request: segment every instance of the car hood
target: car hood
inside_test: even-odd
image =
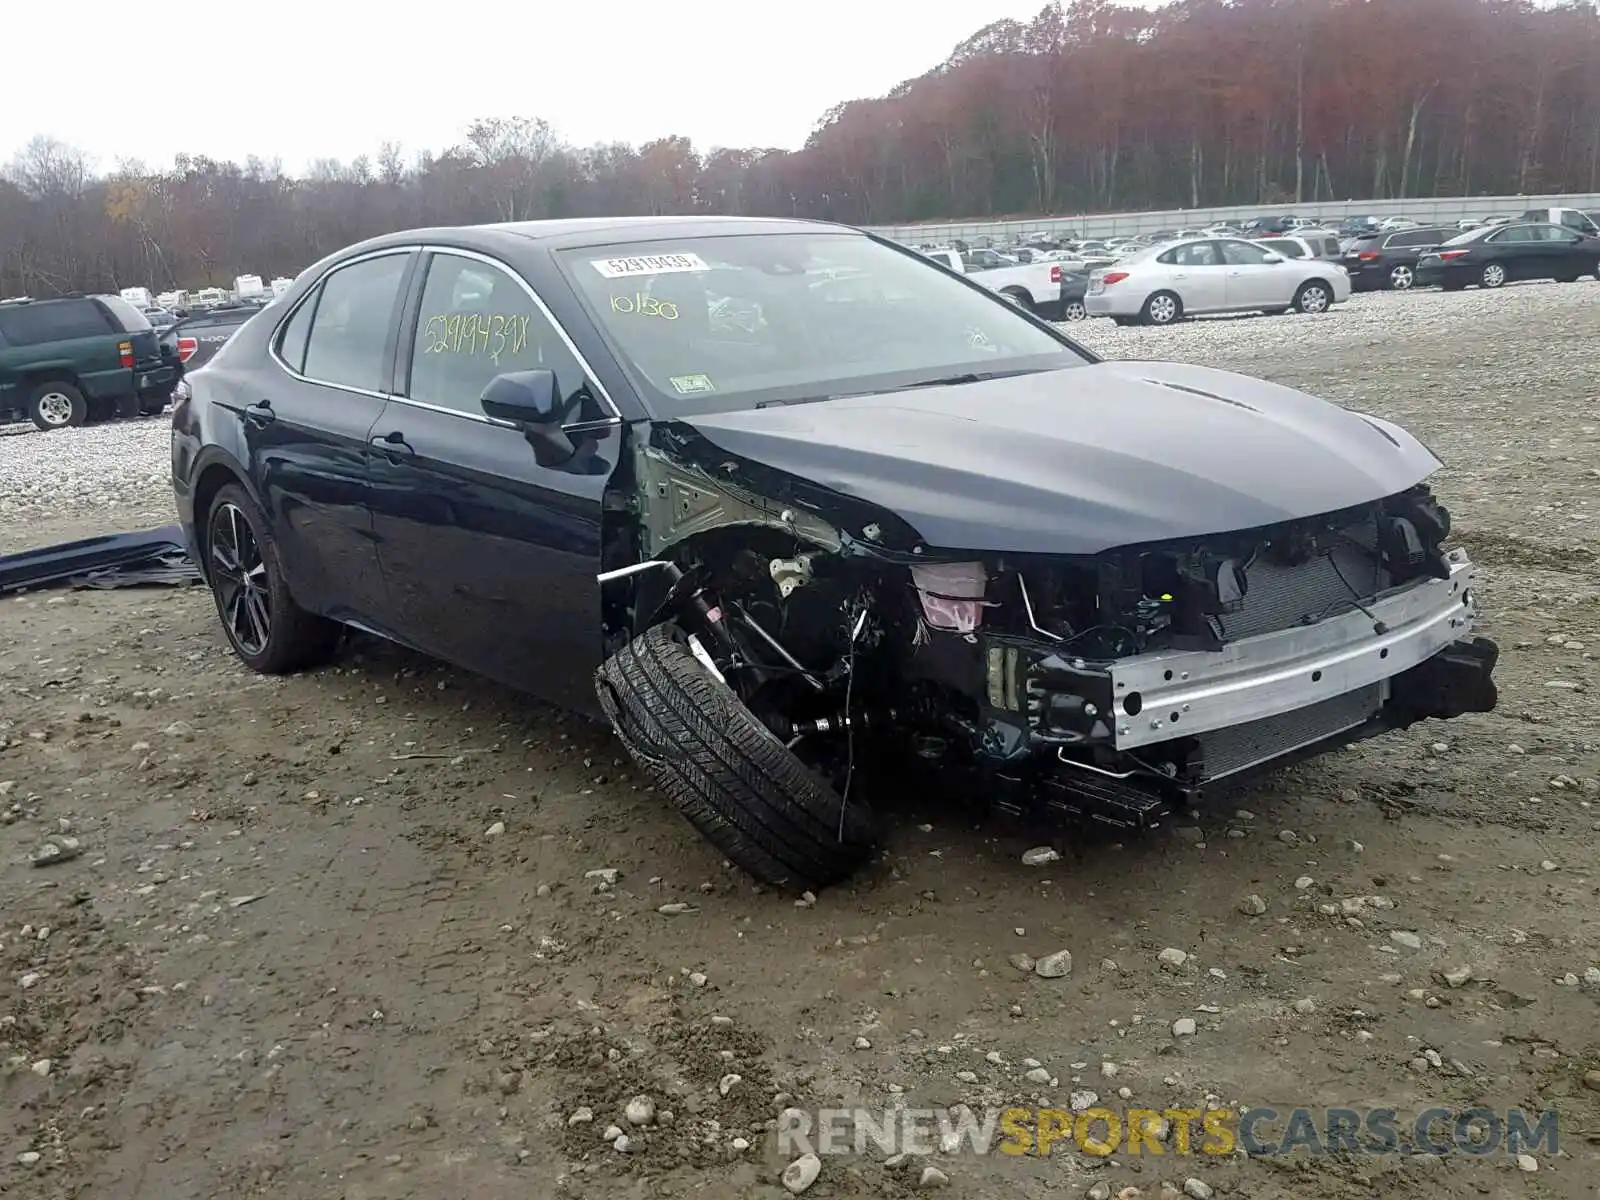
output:
[[[1273,383],[1214,369],[1168,363],[1106,362],[1072,369],[781,407],[685,417],[687,423],[717,448],[888,510],[905,521],[932,547],[1004,553],[1092,554],[1116,547],[1254,528],[1356,506],[1403,490],[1425,479],[1441,465],[1428,449],[1399,427]]]

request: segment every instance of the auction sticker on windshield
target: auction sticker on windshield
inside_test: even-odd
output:
[[[707,265],[696,253],[674,253],[632,257],[591,260],[592,264],[601,275],[611,279],[670,273],[704,271],[709,269]]]
[[[670,382],[677,393],[681,395],[687,395],[708,393],[716,390],[713,381],[703,373],[670,377]]]

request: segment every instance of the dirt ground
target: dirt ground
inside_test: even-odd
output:
[[[1600,284],[1511,288],[1501,295],[1365,297],[1325,321],[1292,317],[1081,333],[1107,354],[1188,359],[1259,373],[1404,422],[1451,463],[1438,481],[1483,572],[1484,631],[1501,643],[1500,709],[1367,742],[1214,800],[1198,821],[1138,843],[1080,844],[1049,866],[1023,866],[1028,832],[902,799],[881,862],[808,908],[761,890],[720,861],[642,782],[606,731],[389,646],[361,640],[334,668],[284,681],[249,676],[227,652],[202,589],[29,593],[0,605],[0,1195],[63,1198],[786,1197],[772,1123],[784,1105],[940,1107],[1099,1100],[1120,1108],[1231,1105],[1557,1109],[1561,1149],[1512,1156],[1087,1157],[937,1156],[951,1197],[1033,1197],[1191,1186],[1189,1194],[1268,1198],[1595,1196],[1600,1169],[1600,684]],[[0,551],[165,519],[159,487],[112,510],[11,514]],[[827,1158],[810,1197],[894,1197],[921,1192],[923,1167],[867,1155]],[[640,1092],[674,1117],[634,1131],[628,1153],[600,1138]],[[1009,961],[1067,948],[1071,973],[1048,980]],[[77,838],[79,857],[35,867],[41,846]],[[1024,1078],[1031,1057],[1053,1076],[1047,1085]]]

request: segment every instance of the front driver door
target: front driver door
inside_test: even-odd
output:
[[[528,285],[507,266],[461,250],[429,254],[400,349],[395,393],[372,431],[372,506],[390,607],[387,620],[396,635],[420,649],[558,704],[593,713],[597,708],[591,677],[601,658],[600,571],[603,491],[622,451],[623,430],[580,357]],[[540,466],[522,430],[486,417],[478,397],[498,374],[535,369],[553,370],[559,391],[573,403],[568,426],[587,430],[581,455],[557,467]]]
[[[1226,269],[1225,279],[1227,308],[1234,310],[1286,307],[1291,303],[1296,286],[1304,274],[1285,261],[1268,261],[1268,251],[1251,243],[1235,240],[1223,240],[1220,245]]]
[[[1579,249],[1587,239],[1575,230],[1562,225],[1549,225],[1541,227],[1543,259],[1541,278],[1570,279],[1593,272],[1592,260]]]

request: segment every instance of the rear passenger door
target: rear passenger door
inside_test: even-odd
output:
[[[395,392],[373,432],[372,505],[389,600],[388,624],[417,648],[561,705],[592,712],[597,708],[591,678],[601,656],[600,572],[603,492],[622,450],[622,425],[576,349],[528,284],[510,267],[471,251],[432,249],[407,309],[412,315],[401,349]],[[541,466],[521,429],[485,415],[478,397],[500,373],[548,369],[571,410],[564,428],[585,452],[559,467]]]
[[[359,258],[334,268],[281,320],[270,347],[282,371],[269,394],[239,394],[236,414],[244,434],[249,471],[268,516],[288,583],[297,601],[307,609],[358,625],[372,627],[385,602],[368,500],[368,438],[391,387],[394,348],[398,335],[402,288],[417,252],[398,248]]]
[[[1511,281],[1545,277],[1543,273],[1546,259],[1542,230],[1549,226],[1528,224],[1512,226],[1493,236],[1492,240],[1498,251],[1498,259],[1506,271],[1507,279]]]
[[[1160,255],[1157,261],[1168,269],[1168,278],[1179,295],[1186,313],[1193,314],[1222,311],[1226,306],[1226,291],[1224,267],[1215,241],[1195,241],[1176,246]]]

